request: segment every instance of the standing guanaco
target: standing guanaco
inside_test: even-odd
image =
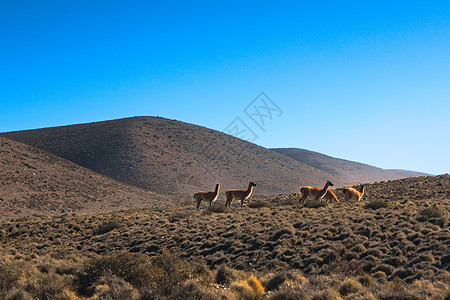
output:
[[[251,196],[253,189],[253,187],[257,185],[253,182],[249,181],[248,187],[247,190],[242,189],[238,189],[230,190],[226,191],[226,206],[230,207],[231,203],[233,199],[240,200],[241,202],[241,207],[243,207],[244,200],[246,200]]]
[[[308,199],[308,198],[317,200],[322,199],[328,202],[339,202],[339,201],[334,192],[328,189],[329,186],[335,186],[329,181],[328,180],[323,189],[317,187],[313,187],[307,186],[302,187],[300,191],[302,195],[302,198],[298,201],[305,203],[306,199]]]
[[[217,199],[219,194],[220,184],[216,184],[215,190],[216,191],[212,192],[201,191],[194,194],[194,198],[196,199],[196,205],[198,211],[202,200],[208,202],[209,202],[209,206],[212,206],[212,202],[216,200]]]

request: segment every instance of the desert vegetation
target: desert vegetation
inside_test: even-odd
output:
[[[0,294],[3,299],[447,299],[450,295],[450,231],[448,218],[450,206],[450,175],[433,177],[420,177],[366,185],[365,195],[362,202],[352,201],[305,207],[299,204],[300,194],[259,197],[246,207],[229,210],[221,200],[198,212],[193,204],[195,200],[166,208],[135,209],[93,214],[70,214],[46,217],[26,217],[0,221]],[[336,189],[337,197],[343,197],[342,190]]]

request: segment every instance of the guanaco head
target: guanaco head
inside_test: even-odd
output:
[[[331,181],[327,180],[327,185],[330,186],[334,186],[334,185]]]
[[[253,182],[249,181],[249,186],[255,186],[257,185]]]

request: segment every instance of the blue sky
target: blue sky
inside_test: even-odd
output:
[[[141,115],[160,116],[205,126],[221,131],[238,116],[258,134],[257,144],[267,147],[299,147],[384,168],[406,169],[438,174],[450,172],[450,2],[445,1],[110,1],[0,1],[0,132],[89,122]],[[249,120],[243,110],[263,90],[284,112],[268,122],[264,132]]]

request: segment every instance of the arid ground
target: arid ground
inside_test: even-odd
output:
[[[310,201],[304,206],[298,203],[299,194],[251,198],[249,204],[242,208],[233,203],[233,210],[226,209],[220,199],[209,210],[203,202],[201,211],[195,211],[193,199],[172,207],[124,210],[108,213],[86,214],[72,214],[49,217],[26,217],[0,222],[0,294],[7,299],[225,299],[450,299],[450,230],[449,226],[450,194],[450,175],[432,177],[418,177],[366,185],[366,194],[361,202],[344,202],[326,205]],[[335,193],[342,200],[343,196],[339,188]]]

